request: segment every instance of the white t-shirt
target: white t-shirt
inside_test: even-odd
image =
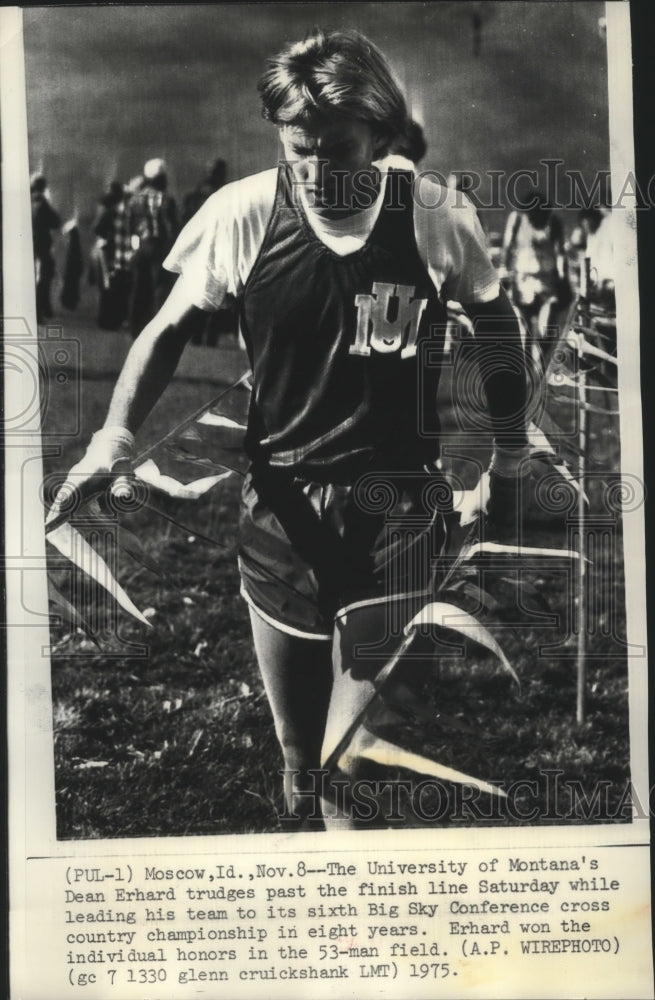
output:
[[[211,311],[222,307],[227,296],[237,297],[242,291],[261,247],[274,204],[278,170],[274,168],[226,185],[210,197],[183,229],[163,265],[168,269],[182,275],[190,300],[200,308]],[[428,175],[419,174],[414,185],[414,223],[418,251],[442,302],[450,300],[466,303],[491,301],[499,295],[499,280],[486,251],[484,234],[473,206],[461,194],[438,184]],[[300,187],[301,201],[306,218],[319,239],[337,254],[345,256],[361,248],[371,233],[384,203],[387,162],[382,160],[378,165],[384,177],[375,205],[342,219],[325,219],[311,209]]]

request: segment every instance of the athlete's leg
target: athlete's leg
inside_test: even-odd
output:
[[[360,606],[337,618],[332,649],[333,667],[333,687],[322,751],[322,761],[331,773],[324,786],[323,814],[326,827],[348,829],[389,825],[388,806],[383,800],[384,788],[397,769],[392,758],[383,764],[373,763],[364,755],[366,748],[376,741],[374,731],[382,721],[401,721],[391,707],[398,697],[406,704],[413,698],[420,700],[423,686],[434,668],[433,645],[427,636],[415,636],[406,647],[403,626],[418,609],[401,600]],[[381,688],[381,680],[390,662],[396,663]],[[408,813],[404,820],[412,822]],[[403,656],[396,658],[402,648]]]
[[[312,817],[320,818],[320,785],[312,771],[320,768],[320,753],[332,682],[330,643],[326,641],[306,639],[290,635],[270,625],[251,607],[250,615],[255,650],[264,685],[273,716],[276,734],[282,750],[285,770],[285,796],[288,813],[303,820]]]

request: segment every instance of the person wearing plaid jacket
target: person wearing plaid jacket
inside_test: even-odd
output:
[[[113,181],[108,192],[100,201],[101,208],[94,229],[97,238],[92,255],[99,292],[98,326],[102,329],[113,330],[119,329],[128,317],[133,276],[131,266],[134,251],[132,246],[128,195],[119,181]]]
[[[133,195],[129,205],[129,226],[134,255],[132,259],[133,287],[130,314],[130,333],[136,338],[145,325],[153,318],[171,290],[173,278],[161,265],[173,245],[178,231],[177,207],[174,200],[167,192],[168,181],[166,164],[162,159],[156,158],[146,162],[143,173],[144,181],[142,188]]]

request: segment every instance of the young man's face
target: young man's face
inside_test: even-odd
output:
[[[280,135],[286,159],[291,165],[296,182],[303,187],[308,203],[319,213],[326,216],[348,215],[367,207],[372,203],[379,188],[379,178],[371,166],[382,146],[371,125],[360,120],[334,116],[299,125],[285,125],[280,128]]]

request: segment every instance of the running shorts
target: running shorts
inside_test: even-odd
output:
[[[359,605],[401,600],[410,616],[431,595],[435,567],[445,542],[444,514],[451,506],[449,487],[440,474],[417,471],[367,471],[346,483],[305,478],[288,470],[253,466],[245,477],[241,502],[239,560],[243,597],[265,620],[289,634],[318,639],[332,639],[335,617]]]

